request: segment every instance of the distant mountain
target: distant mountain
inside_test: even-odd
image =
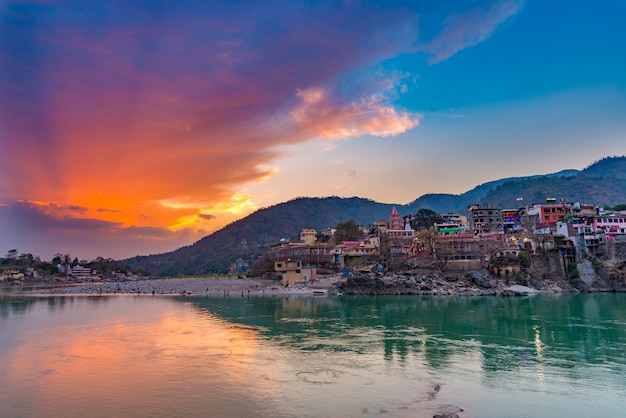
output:
[[[569,170],[563,170],[559,172],[545,175],[538,175],[523,177],[513,177],[493,181],[482,184],[469,191],[459,195],[447,194],[427,194],[422,196],[406,206],[402,206],[408,210],[406,213],[414,213],[421,208],[428,208],[440,213],[449,211],[458,212],[465,212],[468,205],[481,202],[495,190],[504,184],[511,182],[521,182],[542,178],[562,178],[575,176],[581,172],[578,170],[571,169]]]
[[[580,201],[586,203],[612,206],[626,202],[626,157],[609,157],[596,162],[575,175],[561,176],[536,176],[526,179],[509,179],[483,196],[478,202],[482,205],[491,205],[506,208],[514,208],[544,202],[547,196],[568,202]]]
[[[339,223],[352,219],[358,224],[367,225],[388,217],[394,205],[401,214],[415,214],[421,207],[440,212],[454,211],[464,213],[468,205],[474,203],[513,208],[544,201],[546,197],[562,198],[570,202],[574,201],[610,205],[626,203],[626,157],[610,157],[599,161],[583,170],[566,170],[546,175],[502,179],[482,184],[461,195],[443,194],[426,194],[406,205],[385,204],[358,197],[299,198],[259,210],[244,218],[235,222],[189,246],[183,247],[172,252],[155,255],[134,257],[123,261],[129,266],[146,268],[152,275],[167,276],[182,274],[226,273],[233,262],[251,263],[267,251],[271,245],[283,239],[296,239],[303,228],[321,229],[335,226]]]

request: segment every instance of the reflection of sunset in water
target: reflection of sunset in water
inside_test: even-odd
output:
[[[197,392],[195,396],[202,404],[202,396],[214,407],[237,411],[237,402],[255,405],[264,396],[263,391],[273,392],[270,380],[250,382],[248,369],[256,352],[257,336],[253,330],[221,321],[205,313],[201,314],[192,309],[181,309],[181,305],[155,300],[159,306],[143,303],[129,316],[115,318],[95,324],[86,323],[77,317],[77,323],[56,328],[33,330],[37,338],[27,338],[23,344],[3,353],[4,360],[0,375],[9,376],[13,389],[24,394],[23,403],[31,416],[46,416],[51,408],[64,411],[65,416],[82,416],[93,406],[104,415],[111,415],[120,410],[134,411],[141,410],[160,415],[172,407],[167,404]],[[236,390],[236,395],[228,394],[231,387],[247,387],[246,391]],[[207,385],[211,387],[210,393],[205,393]],[[248,392],[243,399],[241,394]]]
[[[592,416],[601,409],[605,415],[618,416],[626,406],[622,391],[626,367],[622,352],[615,349],[625,344],[624,295],[543,296],[526,299],[413,297],[235,298],[127,296],[99,297],[0,298],[0,416],[21,417],[205,416],[214,417],[321,417],[356,416],[431,417],[458,405],[469,412],[459,416]]]

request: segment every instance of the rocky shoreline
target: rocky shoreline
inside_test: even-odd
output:
[[[11,285],[0,286],[0,292],[7,293],[91,295],[137,294],[142,295],[196,295],[234,297],[272,296],[351,295],[454,295],[477,296],[517,296],[541,293],[618,292],[624,292],[626,288],[606,281],[597,275],[593,279],[567,278],[551,276],[534,279],[530,276],[524,280],[494,277],[486,270],[478,270],[465,273],[445,272],[427,269],[416,269],[393,273],[354,273],[346,277],[340,275],[322,276],[308,282],[286,287],[276,280],[253,278],[240,278],[233,276],[210,278],[170,278],[136,279],[95,282],[71,282],[43,281],[15,283]]]
[[[462,273],[445,273],[437,271],[411,270],[400,273],[363,273],[351,275],[346,281],[338,283],[330,292],[349,295],[456,295],[479,296],[519,296],[540,293],[578,293],[601,292],[625,292],[626,288],[619,283],[609,282],[598,276],[591,279],[569,278],[554,276],[547,276],[540,279],[529,277],[522,281],[506,278],[493,277],[486,269]]]
[[[308,283],[289,287],[282,286],[280,282],[275,280],[231,277],[203,278],[167,278],[119,280],[113,281],[72,283],[54,282],[33,282],[10,285],[5,288],[13,293],[69,295],[121,295],[125,294],[146,295],[196,295],[232,297],[269,296],[303,296],[321,294],[327,294],[329,288],[342,280],[341,276],[332,276],[315,280]]]

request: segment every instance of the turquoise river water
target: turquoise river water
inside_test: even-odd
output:
[[[130,296],[44,296],[40,297],[0,296],[0,417],[350,417],[430,417],[444,411],[455,411],[462,417],[565,417],[626,416],[626,294],[586,294],[582,295],[545,295],[517,298],[475,297],[343,297],[231,298]]]

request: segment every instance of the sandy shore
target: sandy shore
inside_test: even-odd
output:
[[[121,282],[88,283],[51,289],[45,293],[64,294],[144,294],[167,295],[198,295],[238,297],[245,296],[266,296],[305,295],[325,294],[332,285],[343,280],[340,275],[325,277],[321,277],[307,283],[303,283],[288,287],[283,287],[279,281],[273,280],[228,277],[214,278],[176,278],[133,280]]]

